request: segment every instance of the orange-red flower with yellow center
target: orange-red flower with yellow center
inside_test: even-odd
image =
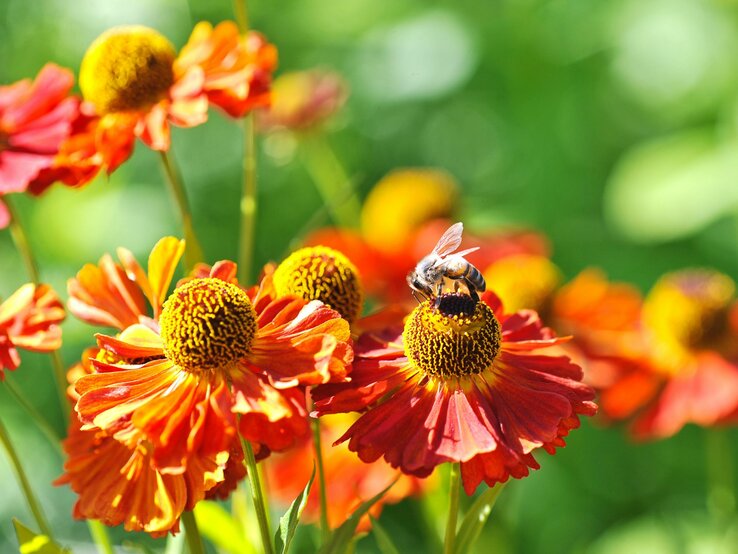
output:
[[[259,34],[252,32],[243,38],[233,22],[223,22],[214,28],[208,23],[200,23],[195,27],[189,41],[178,56],[170,42],[155,30],[141,26],[126,26],[110,29],[96,39],[85,54],[80,71],[80,85],[85,99],[92,105],[99,118],[76,138],[77,144],[70,147],[70,156],[88,151],[91,134],[95,150],[102,157],[101,162],[110,174],[131,155],[136,136],[153,150],[166,151],[170,145],[170,124],[186,127],[196,126],[207,120],[208,105],[215,105],[233,117],[239,117],[256,107],[268,105],[271,74],[276,65],[276,49]]]
[[[159,309],[181,251],[170,237],[154,250],[165,254],[167,258],[150,260],[149,266],[161,267],[166,278],[146,279],[124,254],[129,274],[140,280],[145,295],[154,299],[155,320],[137,315],[144,294],[134,295],[134,283],[121,284],[123,271],[108,262],[104,274],[86,267],[82,278],[70,283],[70,310],[93,320],[139,320],[117,336],[98,335],[98,345],[124,362],[92,361],[98,373],[81,378],[75,385],[79,398],[76,409],[84,425],[98,427],[129,446],[143,439],[151,442],[153,465],[164,473],[182,473],[194,459],[229,453],[237,428],[236,415],[240,414],[240,433],[264,454],[290,446],[298,436],[307,432],[304,386],[344,379],[351,361],[348,323],[320,302],[291,298],[275,299],[269,277],[247,293],[235,283],[236,265],[226,261],[215,264],[206,278],[196,277],[181,283]],[[100,309],[95,311],[97,297]]]
[[[62,343],[62,331],[59,325],[65,318],[64,308],[56,293],[47,285],[25,284],[0,305],[0,381],[4,379],[4,370],[16,370],[20,363],[18,348],[38,352],[49,352],[59,349]]]
[[[340,439],[366,463],[382,458],[405,473],[421,477],[429,475],[436,466],[445,462],[460,462],[465,491],[470,495],[482,480],[491,486],[512,477],[521,478],[538,465],[531,453],[541,447],[551,453],[564,444],[563,437],[579,425],[579,415],[593,415],[596,409],[593,390],[581,383],[582,371],[565,356],[547,355],[543,350],[561,342],[531,310],[506,315],[496,295],[487,292],[477,304],[467,294],[447,293],[419,305],[408,318],[403,329],[395,328],[363,334],[356,345],[356,358],[350,383],[324,385],[313,390],[316,414],[366,411]]]

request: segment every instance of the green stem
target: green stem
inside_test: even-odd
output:
[[[330,539],[331,531],[328,516],[328,504],[323,460],[319,418],[311,418],[311,423],[313,430],[313,438],[319,482],[320,504],[320,523],[322,540],[322,544],[327,544]]]
[[[51,530],[42,511],[41,507],[32,490],[29,482],[19,458],[14,448],[4,425],[0,421],[0,442],[4,447],[7,453],[19,484],[25,496],[27,502],[41,533],[54,540]]]
[[[244,150],[243,165],[243,181],[240,205],[240,219],[239,252],[238,256],[239,280],[242,284],[250,282],[253,265],[253,254],[255,231],[255,221],[257,210],[256,148],[255,125],[253,116],[247,116],[243,121]]]
[[[182,513],[181,520],[183,524],[189,551],[190,554],[205,554],[205,551],[202,539],[193,512],[189,510]]]
[[[194,229],[191,211],[181,176],[177,169],[172,156],[166,151],[160,151],[162,165],[165,173],[167,183],[179,210],[185,238],[187,245],[185,252],[185,263],[188,270],[193,269],[196,264],[203,261],[203,251]]]
[[[9,196],[5,195],[4,199],[11,217],[10,228],[12,237],[17,250],[24,261],[29,276],[33,283],[37,285],[41,282],[40,275],[37,262],[30,245],[27,234],[17,211]],[[62,415],[62,419],[65,424],[68,422],[68,400],[66,394],[66,375],[61,357],[59,351],[54,351],[50,353],[52,360],[52,367],[57,387],[57,393],[59,398]]]
[[[314,134],[302,136],[301,144],[303,151],[304,164],[335,223],[344,228],[352,228],[357,226],[360,220],[361,206],[352,181],[348,176],[335,153],[326,140],[320,135]]]
[[[453,463],[450,470],[449,491],[449,509],[446,527],[444,546],[444,554],[453,554],[456,536],[460,486],[460,464]]]
[[[735,514],[736,502],[734,491],[735,481],[733,472],[734,464],[732,453],[732,445],[725,429],[713,428],[705,428],[706,438],[706,460],[708,487],[707,505],[710,512],[716,519],[727,521]]]
[[[10,215],[10,232],[15,246],[22,258],[28,274],[31,280],[36,284],[40,283],[40,274],[36,260],[31,249],[27,234],[25,231],[14,203],[11,199],[11,195],[4,195],[3,200],[6,205]]]
[[[94,542],[97,546],[98,550],[101,554],[114,554],[114,550],[106,528],[100,521],[94,520],[87,520],[87,525]]]
[[[247,467],[249,481],[252,494],[252,498],[257,516],[263,547],[265,554],[274,554],[274,551],[268,519],[268,512],[265,499],[253,450],[250,442],[244,439],[243,443]]]
[[[233,5],[237,23],[242,34],[246,34],[249,28],[249,24],[248,13],[245,0],[234,0]]]
[[[33,405],[25,397],[22,392],[12,380],[8,378],[5,382],[6,389],[16,401],[28,414],[34,421],[37,426],[59,453],[62,452],[60,443],[61,438],[49,423]]]

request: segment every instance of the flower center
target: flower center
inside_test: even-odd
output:
[[[735,284],[729,277],[716,271],[702,270],[685,270],[664,276],[658,281],[649,294],[644,304],[644,318],[649,328],[659,337],[685,348],[696,348],[708,346],[723,335],[727,325],[727,313],[735,292]]]
[[[356,267],[339,251],[324,246],[305,247],[290,255],[276,269],[273,276],[274,285],[278,296],[294,295],[309,300],[319,300],[338,312],[350,323],[360,316],[363,305],[363,290]]]
[[[422,225],[433,219],[449,217],[456,207],[458,195],[458,186],[454,179],[444,171],[432,169],[400,169],[392,172],[379,181],[369,193],[363,206],[361,216],[362,232],[367,241],[374,247],[383,252],[391,254],[400,254],[407,246],[407,242]]]
[[[80,72],[80,87],[86,100],[91,101],[100,115],[104,114],[132,110],[144,110],[165,97],[174,80],[173,69],[175,50],[169,41],[156,31],[142,26],[124,26],[111,29],[98,37],[88,49],[82,61]]]
[[[411,313],[406,322],[403,334],[406,354],[411,362],[428,376],[443,379],[479,374],[490,367],[499,352],[501,340],[500,325],[489,306],[482,302],[475,302],[469,295],[458,293],[446,293],[436,299],[423,302]]]
[[[161,336],[164,342],[167,357],[186,371],[199,372],[223,368],[248,355],[257,327],[255,312],[246,293],[237,286],[215,278],[203,278],[192,280],[177,288],[164,304],[160,318]]]

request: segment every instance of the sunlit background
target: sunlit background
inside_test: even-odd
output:
[[[644,291],[666,270],[707,265],[738,277],[738,0],[457,0],[453,2],[418,0],[249,0],[252,24],[279,47],[280,72],[318,67],[338,70],[351,87],[347,105],[324,132],[363,196],[387,171],[404,166],[436,166],[451,172],[463,186],[462,217],[468,228],[481,230],[511,224],[533,227],[550,238],[554,260],[569,278],[590,265],[601,266],[612,279],[632,282]],[[586,421],[554,457],[540,456],[541,470],[506,489],[476,547],[476,553],[738,553],[738,528],[711,518],[704,434],[690,426],[670,440],[634,446],[621,431]],[[40,199],[21,198],[19,203],[46,278],[58,291],[81,266],[122,245],[144,259],[156,239],[180,231],[155,155],[139,144],[132,160],[79,192],[56,186]],[[227,0],[33,0],[0,0],[0,84],[35,75],[47,60],[77,70],[86,47],[101,31],[118,24],[139,23],[156,28],[181,47],[196,21],[234,18]],[[193,207],[195,224],[210,261],[236,257],[243,135],[236,123],[214,113],[206,125],[173,133],[173,152],[181,167]],[[256,264],[283,257],[296,237],[330,220],[292,142],[286,138],[260,140]],[[62,466],[57,455],[0,386],[0,411],[30,468],[33,481],[57,535],[80,552],[92,552],[85,525],[70,519],[74,496],[68,489],[51,487]],[[418,552],[432,544],[422,523],[423,508],[414,500],[385,508],[381,521],[405,552]],[[31,520],[5,457],[0,456],[0,553],[16,549],[10,518]],[[12,377],[40,407],[58,410],[47,356],[24,354],[23,365]],[[27,279],[6,231],[0,234],[0,297],[6,297]],[[71,319],[64,324],[64,359],[70,365],[91,341],[90,328]],[[380,552],[371,535],[358,544],[359,553]],[[728,452],[723,470],[731,476],[737,469]],[[309,540],[301,540],[294,551],[310,552]],[[151,549],[163,549],[163,541],[147,541]],[[431,500],[443,508],[446,492]],[[61,432],[59,413],[51,417]]]

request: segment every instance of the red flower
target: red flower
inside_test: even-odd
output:
[[[39,175],[52,167],[61,145],[71,132],[72,125],[78,114],[79,100],[68,96],[74,81],[72,72],[52,64],[48,64],[43,67],[34,81],[24,80],[0,88],[0,195],[15,192],[24,192]]]
[[[391,465],[418,477],[428,476],[436,466],[445,462],[460,462],[465,491],[470,495],[482,480],[491,486],[510,477],[521,478],[538,465],[531,454],[540,447],[551,453],[565,444],[563,438],[570,430],[579,426],[579,415],[594,415],[593,391],[581,383],[582,371],[565,356],[550,356],[541,351],[562,342],[543,326],[534,311],[505,314],[497,297],[487,292],[477,304],[467,295],[452,292],[423,303],[410,315],[403,330],[398,328],[362,335],[356,346],[356,359],[350,383],[323,385],[314,391],[316,412],[320,414],[367,410],[337,442],[348,441],[349,449],[358,453],[363,462],[371,462],[382,457]]]
[[[55,292],[48,285],[25,284],[0,305],[0,380],[4,380],[4,369],[15,370],[21,362],[17,348],[39,352],[51,352],[61,347],[61,329],[58,324],[62,322],[65,317],[63,306]]]

